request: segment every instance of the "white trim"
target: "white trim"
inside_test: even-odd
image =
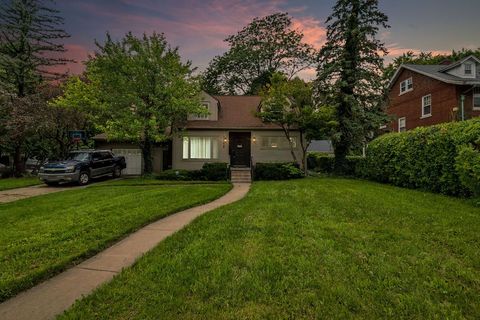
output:
[[[406,130],[406,117],[400,117],[402,118],[398,118],[398,130],[396,131],[401,132],[407,131]],[[405,126],[401,127],[400,124],[403,119],[404,125]],[[404,128],[404,131],[401,131],[401,128]]]
[[[413,78],[411,77],[404,80],[405,81],[400,82],[400,92],[399,96],[407,93],[411,91],[413,91]],[[405,82],[405,89],[406,90],[402,91],[402,86]],[[411,87],[409,89],[409,82]]]
[[[421,114],[421,118],[426,118],[431,116],[432,114],[432,96],[433,95],[429,94],[422,97],[422,105]],[[428,98],[429,96],[430,104],[428,105],[430,108],[430,112],[428,113],[424,113],[425,110],[424,110],[427,105],[425,103],[425,98]]]

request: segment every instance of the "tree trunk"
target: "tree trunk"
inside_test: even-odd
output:
[[[146,135],[143,142],[141,146],[143,156],[144,166],[144,175],[148,175],[152,173],[153,171],[152,147],[152,143],[149,137]]]
[[[300,143],[302,151],[302,157],[301,170],[305,173],[303,174],[307,175],[307,167],[306,163],[307,151],[309,144],[310,143],[305,144],[304,141],[304,136],[303,131],[300,131]]]
[[[14,160],[13,158],[14,174],[17,178],[18,177],[22,176],[25,170],[20,146],[16,145],[14,151]]]
[[[291,141],[290,136],[289,130],[283,126],[282,127],[282,128],[284,132],[285,136],[289,143],[290,148],[290,152],[292,156],[294,162],[298,164],[297,158]]]

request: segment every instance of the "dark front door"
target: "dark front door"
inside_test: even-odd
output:
[[[230,163],[231,166],[246,167],[250,167],[251,145],[251,132],[229,132],[229,141]]]

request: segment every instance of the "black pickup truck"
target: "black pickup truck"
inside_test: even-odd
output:
[[[126,168],[125,158],[121,156],[116,156],[107,150],[82,150],[71,152],[65,160],[54,162],[49,162],[43,165],[39,171],[39,179],[48,185],[56,185],[62,182],[76,182],[81,185],[85,185],[89,183],[91,178],[95,178],[109,175],[115,177],[120,177],[123,169]]]

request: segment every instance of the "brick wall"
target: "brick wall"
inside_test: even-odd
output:
[[[391,89],[389,96],[389,106],[386,112],[393,117],[391,128],[394,131],[398,131],[398,118],[406,117],[406,129],[409,130],[421,126],[427,126],[445,122],[451,122],[454,116],[452,108],[459,107],[456,85],[448,84],[417,73],[409,70],[404,69]],[[431,116],[426,118],[422,118],[422,97],[431,93],[432,99]],[[400,83],[411,77],[413,81],[413,90],[400,95]]]

